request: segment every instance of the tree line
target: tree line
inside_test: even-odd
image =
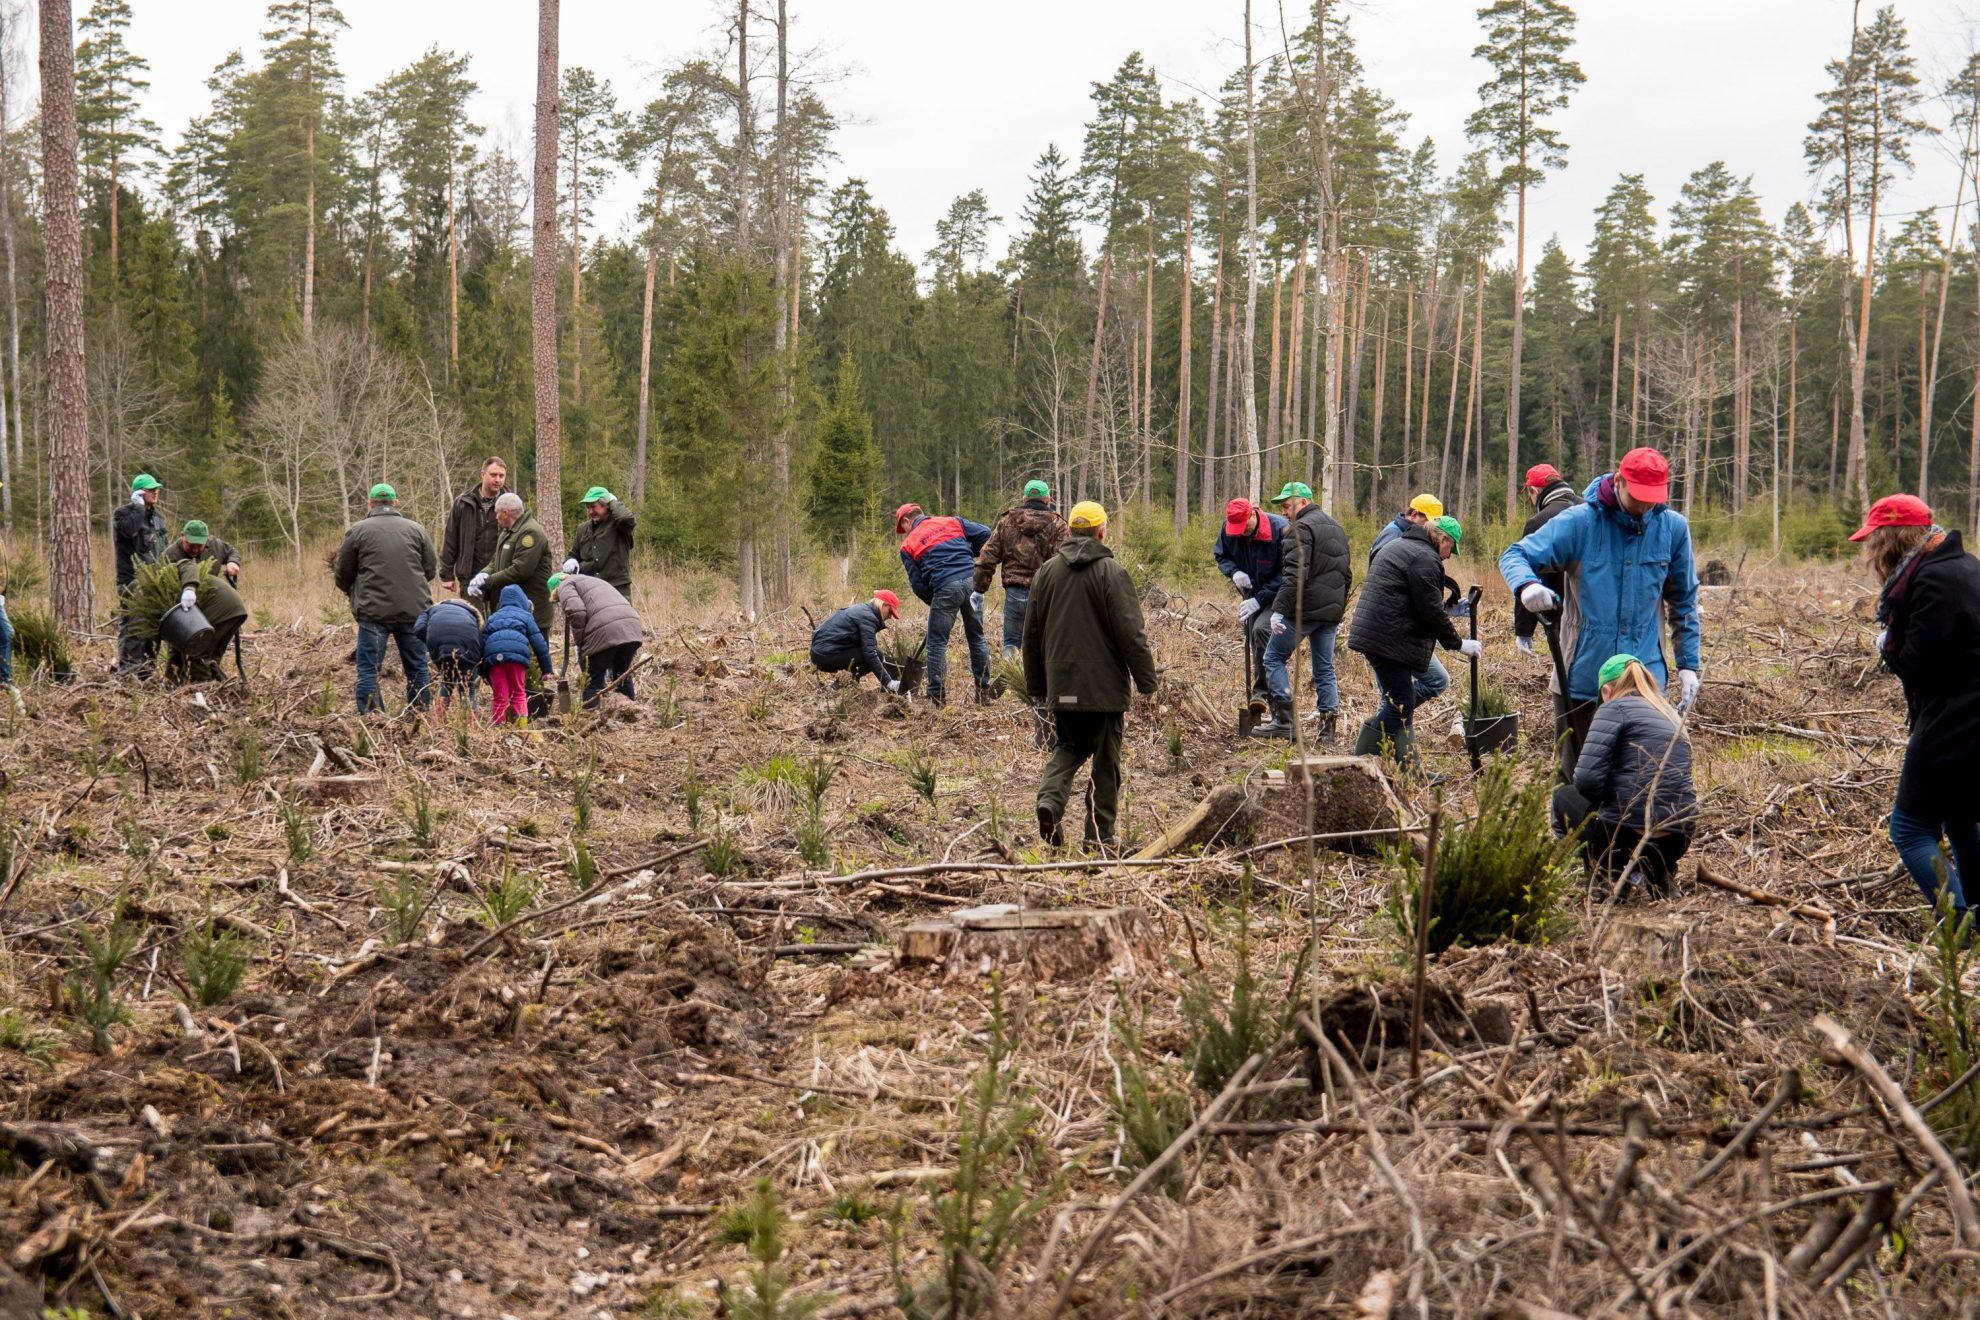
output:
[[[610,486],[642,510],[641,535],[659,552],[733,567],[747,608],[784,599],[801,549],[884,532],[876,512],[900,500],[983,512],[1031,476],[1173,526],[1296,476],[1330,508],[1379,511],[1427,488],[1463,517],[1510,514],[1531,461],[1590,476],[1639,443],[1671,454],[1682,509],[1778,538],[1782,511],[1846,508],[1901,487],[1975,513],[1980,496],[1980,285],[1969,205],[1980,210],[1980,56],[1942,88],[1924,85],[1895,7],[1872,13],[1829,67],[1801,144],[1817,199],[1770,218],[1737,162],[1703,161],[1673,198],[1654,198],[1640,173],[1621,172],[1599,208],[1585,258],[1529,233],[1529,196],[1567,157],[1555,119],[1586,81],[1574,55],[1575,12],[1561,0],[1494,0],[1478,11],[1479,100],[1460,145],[1420,138],[1361,61],[1343,0],[1315,0],[1285,33],[1243,4],[1244,60],[1212,98],[1176,97],[1138,53],[1094,85],[1082,142],[1043,146],[1002,255],[989,251],[994,205],[980,189],[956,198],[917,260],[863,179],[835,177],[833,112],[792,45],[789,0],[738,0],[721,43],[632,90],[555,59],[555,1],[544,0],[553,149],[539,157],[472,122],[473,57],[430,48],[369,89],[347,84],[337,54],[352,34],[334,2],[285,0],[208,76],[205,113],[168,133],[145,116],[150,65],[129,40],[130,0],[91,0],[72,50],[89,505],[99,529],[139,469],[165,480],[172,509],[293,555],[360,514],[369,484],[388,479],[430,521],[489,453],[511,463],[519,490]],[[7,119],[25,101],[15,63],[0,59],[0,266],[9,308],[0,329],[0,520],[52,537],[50,432],[59,429],[47,198],[58,183],[40,121]],[[1890,187],[1930,136],[1946,136],[1962,166],[1949,204],[1893,215]],[[598,201],[617,177],[639,182],[638,214],[608,233]],[[554,324],[554,381],[532,362],[532,296]],[[0,48],[12,53],[21,15],[0,13]]]

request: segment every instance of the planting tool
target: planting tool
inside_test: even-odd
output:
[[[1569,693],[1569,686],[1565,663],[1558,637],[1558,628],[1555,611],[1538,615],[1548,643],[1563,710],[1571,709],[1573,703]],[[1568,744],[1570,763],[1578,756],[1575,733],[1571,722],[1567,722],[1567,727],[1561,736]]]
[[[563,653],[556,684],[555,713],[560,716],[570,715],[572,708],[571,696],[568,676],[571,639],[570,624],[567,617],[564,628]]]
[[[1480,715],[1480,666],[1479,657],[1469,657],[1470,671],[1470,706],[1464,722],[1464,741],[1467,754],[1474,772],[1482,769],[1482,755],[1506,745],[1517,737],[1518,715],[1516,711],[1490,716]],[[1479,586],[1473,585],[1465,596],[1469,614],[1471,638],[1475,641],[1478,636],[1478,605],[1481,592]]]
[[[1268,718],[1269,706],[1251,694],[1251,684],[1253,680],[1255,650],[1253,644],[1253,633],[1248,619],[1239,623],[1244,639],[1243,670],[1241,676],[1241,692],[1245,695],[1237,713],[1237,729],[1240,737],[1251,737],[1258,726]],[[1240,602],[1246,598],[1245,592],[1239,591]]]

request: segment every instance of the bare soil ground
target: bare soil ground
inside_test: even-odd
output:
[[[41,1300],[12,1302],[0,1276],[0,1318],[58,1305],[127,1316],[564,1316],[895,1313],[904,1283],[934,1315],[957,1277],[984,1314],[1351,1315],[1940,1315],[1972,1308],[1971,1202],[1867,1071],[1825,1056],[1816,1016],[1829,1014],[1914,1101],[1943,1084],[1924,1032],[1933,984],[1917,896],[1879,832],[1902,744],[1901,696],[1870,664],[1867,592],[1835,566],[1756,569],[1707,595],[1706,692],[1693,724],[1706,822],[1694,857],[1763,903],[1693,879],[1674,902],[1612,904],[1578,886],[1567,931],[1552,944],[1454,950],[1432,961],[1419,1080],[1410,1079],[1408,963],[1383,909],[1395,872],[1379,856],[1250,847],[1227,837],[1163,866],[1122,867],[1038,846],[1029,816],[1041,756],[1019,701],[934,711],[809,672],[800,613],[744,627],[706,607],[661,611],[637,699],[519,733],[351,717],[348,627],[270,611],[249,634],[250,683],[175,690],[110,683],[98,645],[71,686],[27,685],[25,716],[0,717],[1,817],[13,848],[0,899],[0,1251]],[[1234,737],[1238,634],[1220,606],[1175,597],[1150,602],[1165,692],[1130,718],[1128,842],[1148,842],[1219,785],[1258,786],[1285,748]],[[1140,908],[1165,952],[1121,977],[959,976],[821,949],[888,944],[902,924],[986,902]],[[1238,972],[1237,900],[1248,861],[1258,992],[1316,1012],[1324,1045],[1300,1028],[1222,1095],[1190,1080],[1201,1024],[1183,1010],[1191,978],[1227,994]],[[1163,1174],[1130,1188],[1140,1157],[1116,1117],[1127,1023],[1139,1024],[1145,1080],[1176,1131],[1205,1120]],[[95,1054],[64,983],[118,911],[139,937],[112,986],[131,1013]],[[240,989],[211,1008],[191,1004],[181,946],[209,923],[241,934],[254,958]],[[763,1178],[782,1196],[786,1300],[764,1304],[736,1212]],[[1543,730],[1545,669],[1513,651],[1502,589],[1487,592],[1487,672]],[[1447,823],[1467,811],[1473,775],[1442,737],[1456,710],[1448,697],[1419,716]],[[1011,1041],[1008,1151],[970,1123],[995,1035]],[[805,767],[831,763],[818,820],[830,864],[807,864]],[[1365,663],[1341,654],[1346,737],[1373,700]],[[1730,1161],[1710,1166],[1788,1076],[1800,1084]],[[956,1182],[986,1188],[961,1230],[941,1215]],[[1038,1198],[994,1245],[981,1217]],[[1544,733],[1517,755],[1545,775]],[[1421,818],[1434,790],[1409,786],[1405,803]],[[964,1237],[985,1265],[955,1266]]]

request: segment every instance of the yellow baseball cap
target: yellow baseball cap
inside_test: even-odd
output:
[[[1428,519],[1435,519],[1444,515],[1444,507],[1440,499],[1434,495],[1424,493],[1416,496],[1410,501],[1409,508],[1424,515]]]
[[[1103,506],[1093,501],[1080,501],[1071,509],[1068,520],[1070,528],[1074,530],[1092,530],[1106,527],[1108,516]]]

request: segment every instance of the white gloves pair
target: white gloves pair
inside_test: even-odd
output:
[[[196,587],[188,586],[182,590],[179,601],[180,608],[192,608],[196,601],[197,594]]]
[[[486,571],[477,573],[469,582],[466,594],[472,597],[478,597],[482,595],[484,583],[488,575]]]
[[[981,615],[983,607],[984,595],[980,592],[972,592],[969,598],[970,606],[973,612]]]
[[[1559,596],[1540,582],[1533,582],[1522,588],[1519,594],[1520,603],[1529,611],[1535,614],[1547,614],[1559,609]]]
[[[1687,712],[1696,702],[1701,688],[1701,677],[1695,670],[1681,669],[1678,674],[1680,691],[1680,698],[1677,704],[1677,710],[1681,713]]]
[[[1270,631],[1275,636],[1285,633],[1290,625],[1283,614],[1275,612],[1271,615],[1270,626]]]
[[[1474,659],[1482,655],[1482,644],[1476,639],[1467,638],[1460,641],[1460,653],[1470,659]]]
[[[574,574],[579,571],[579,564],[575,556],[565,560],[561,567],[561,572],[567,575]]]
[[[1244,571],[1236,571],[1231,576],[1231,581],[1236,588],[1243,592],[1250,592],[1253,586],[1252,579]]]
[[[900,679],[891,679],[886,684],[886,690],[891,693],[900,693],[902,685]]]
[[[1242,624],[1246,624],[1260,612],[1261,608],[1256,599],[1251,597],[1246,597],[1242,602],[1239,609],[1239,619]]]

